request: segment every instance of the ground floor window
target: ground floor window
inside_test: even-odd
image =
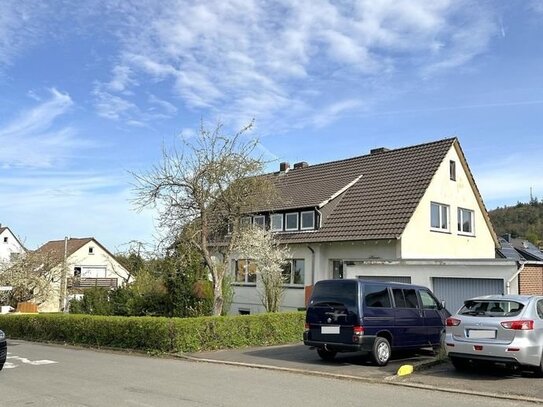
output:
[[[303,285],[305,280],[305,259],[289,259],[283,267],[282,273],[285,284],[298,285]]]
[[[232,262],[234,282],[239,283],[256,283],[256,264],[250,260],[244,259],[234,260]]]

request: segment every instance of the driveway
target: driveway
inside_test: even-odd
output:
[[[187,355],[190,359],[209,362],[246,365],[252,367],[294,371],[294,372],[378,383],[383,382],[405,386],[411,386],[453,392],[543,403],[543,380],[530,375],[494,367],[489,369],[463,373],[457,372],[448,361],[438,362],[430,349],[417,352],[396,354],[386,367],[373,366],[367,357],[361,354],[339,354],[333,362],[322,361],[315,352],[302,344],[290,345],[194,353]],[[399,367],[408,363],[415,367],[415,373],[401,377],[396,376]]]

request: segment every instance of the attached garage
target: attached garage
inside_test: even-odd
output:
[[[433,291],[437,298],[446,302],[446,307],[453,315],[463,304],[464,300],[477,296],[495,294],[502,294],[505,292],[504,279],[465,278],[433,277],[432,280]]]

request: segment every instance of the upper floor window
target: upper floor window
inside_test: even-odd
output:
[[[293,259],[288,261],[283,267],[282,274],[285,284],[298,285],[303,285],[305,278],[305,259]]]
[[[3,240],[4,243],[8,243],[8,237],[4,237]]]
[[[272,214],[270,217],[270,227],[271,231],[282,231],[283,229],[283,214]]]
[[[298,213],[287,213],[285,216],[285,220],[286,226],[285,230],[290,231],[294,230],[298,230]]]
[[[449,206],[443,204],[432,202],[431,205],[431,228],[435,230],[444,231],[449,231]]]
[[[234,278],[234,282],[241,283],[256,283],[256,264],[250,260],[244,259],[239,260],[233,260],[232,262]]]
[[[265,216],[263,215],[258,215],[253,217],[253,225],[259,227],[263,229],[265,228]]]
[[[458,221],[457,225],[458,229],[458,232],[468,234],[474,234],[474,211],[462,208],[458,208]]]
[[[93,253],[94,255],[94,247],[89,247],[88,252],[88,254],[92,255]]]
[[[450,160],[450,180],[456,181],[456,162],[452,160]]]
[[[304,230],[315,229],[315,212],[313,211],[304,211],[306,212],[301,212],[301,227],[300,229]]]

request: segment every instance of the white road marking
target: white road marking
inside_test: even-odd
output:
[[[16,361],[18,361],[24,363],[22,364],[27,364],[35,366],[41,365],[54,364],[58,363],[59,362],[48,360],[37,360],[33,361],[26,358],[20,357],[12,354],[8,352],[7,356],[7,360],[4,366],[4,368],[13,368],[18,367],[18,365],[11,362]]]

